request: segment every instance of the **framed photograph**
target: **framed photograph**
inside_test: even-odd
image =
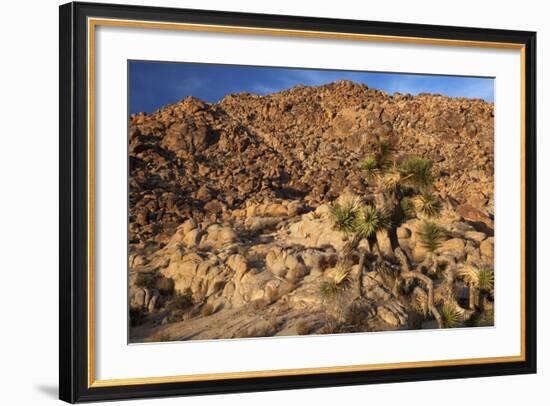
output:
[[[536,373],[536,297],[535,32],[82,3],[68,3],[60,7],[60,399],[70,402],[332,386]]]

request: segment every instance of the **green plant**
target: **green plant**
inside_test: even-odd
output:
[[[471,327],[494,326],[494,311],[491,309],[481,313],[474,313],[465,323],[466,327]]]
[[[433,183],[432,171],[433,161],[417,157],[413,157],[408,159],[400,165],[398,169],[401,174],[403,184],[415,189],[423,191],[429,189]]]
[[[174,309],[186,310],[193,306],[193,299],[191,290],[187,289],[186,291],[182,293],[178,292],[173,295],[171,302],[171,308]]]
[[[365,173],[365,175],[368,181],[371,181],[378,177],[380,173],[380,170],[378,162],[375,157],[371,156],[370,156],[366,158],[360,163],[360,167]]]
[[[466,265],[459,269],[458,274],[463,280],[471,286],[487,292],[492,293],[494,289],[494,274],[493,270],[489,267],[484,265],[478,267],[471,265]]]
[[[361,201],[357,196],[351,195],[342,195],[330,208],[329,214],[335,229],[346,232],[353,232],[355,221],[359,212]]]
[[[449,304],[444,304],[441,310],[441,320],[443,328],[452,328],[457,326],[460,322],[461,317],[461,313],[456,307]]]
[[[411,198],[407,197],[404,197],[400,202],[400,206],[402,211],[405,218],[413,218],[415,215],[415,206]]]
[[[327,299],[332,298],[341,294],[346,291],[350,287],[351,281],[350,270],[342,265],[338,265],[332,277],[321,281],[319,288],[319,291],[322,297]]]
[[[327,298],[334,296],[338,293],[339,289],[338,290],[338,285],[331,279],[327,279],[320,282],[319,291],[322,297]]]
[[[478,276],[478,285],[479,289],[487,292],[492,293],[494,289],[494,274],[493,270],[485,266],[479,267]]]
[[[444,229],[433,222],[424,222],[419,232],[420,240],[421,245],[429,251],[432,252],[439,248],[446,237],[446,233]]]
[[[418,198],[418,211],[428,217],[438,217],[442,209],[441,203],[437,197],[432,193],[426,192],[421,194]]]
[[[394,152],[394,148],[390,140],[386,139],[381,139],[383,140],[378,141],[376,145],[376,159],[378,163],[379,170],[385,171],[391,168],[393,164],[392,161],[392,156]]]
[[[388,215],[382,210],[377,209],[374,205],[364,205],[361,209],[356,217],[354,224],[354,230],[359,238],[369,238],[375,235],[376,232],[380,230],[388,229],[391,224]]]

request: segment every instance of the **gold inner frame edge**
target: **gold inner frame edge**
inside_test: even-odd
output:
[[[521,362],[526,360],[525,333],[525,138],[526,134],[525,111],[526,96],[525,91],[525,45],[516,43],[493,42],[380,35],[249,27],[219,25],[172,23],[132,20],[89,18],[87,24],[88,59],[87,64],[88,96],[88,271],[87,275],[88,297],[88,388],[94,388],[132,385],[208,381],[227,379],[257,378],[370,371],[387,370],[402,368],[417,368],[513,362]],[[181,375],[171,376],[95,380],[95,338],[94,334],[95,318],[94,240],[95,152],[95,30],[96,26],[103,26],[210,32],[326,39],[334,39],[400,43],[424,45],[490,48],[520,50],[520,90],[521,182],[521,237],[520,304],[521,346],[520,355],[511,356],[425,361],[305,368]]]

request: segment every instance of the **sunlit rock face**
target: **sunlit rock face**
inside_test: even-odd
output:
[[[132,115],[129,121],[129,252],[131,327],[131,341],[152,341],[345,332],[465,325],[471,322],[488,323],[492,302],[492,287],[479,282],[479,268],[492,268],[493,246],[493,195],[494,133],[493,104],[478,99],[450,98],[439,95],[391,95],[346,80],[317,87],[300,86],[265,96],[244,93],[227,96],[214,105],[189,97],[151,113]],[[432,162],[433,191],[442,208],[434,220],[418,213],[401,219],[389,231],[377,232],[375,238],[361,240],[348,252],[355,233],[338,229],[331,218],[331,209],[342,194],[357,195],[364,205],[382,201],[360,167],[362,159],[372,154],[381,139],[391,140],[394,168],[411,157],[418,157]],[[445,230],[444,240],[432,251],[423,244],[423,226],[432,220]],[[332,279],[342,277],[342,265],[346,265],[345,293],[330,294]],[[405,273],[404,268],[427,277],[429,281]],[[475,267],[470,276],[462,268]]]

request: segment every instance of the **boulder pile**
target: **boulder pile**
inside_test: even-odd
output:
[[[481,100],[422,94],[416,96],[387,93],[348,81],[340,81],[317,87],[298,86],[275,94],[261,96],[245,93],[229,95],[214,105],[189,97],[149,114],[140,113],[129,117],[129,298],[131,325],[130,336],[133,342],[304,334],[430,327],[433,320],[426,295],[432,291],[437,304],[451,295],[462,320],[466,320],[481,307],[491,305],[480,296],[472,294],[472,279],[456,278],[463,264],[492,264],[494,239],[493,210],[493,104]],[[392,138],[398,161],[414,155],[433,161],[434,185],[444,206],[439,223],[447,230],[445,241],[432,253],[420,243],[423,218],[413,216],[396,229],[397,251],[388,236],[378,235],[378,258],[367,258],[369,272],[361,273],[360,298],[344,309],[319,292],[322,281],[339,277],[338,259],[352,236],[336,229],[330,219],[330,206],[344,192],[364,196],[370,188],[358,166],[380,137]],[[422,266],[429,258],[435,268],[423,272],[434,282],[429,290],[415,281],[397,282],[394,273]],[[350,268],[354,276],[363,264],[357,257]],[[360,247],[374,256],[365,240]],[[454,276],[443,284],[447,270]]]

